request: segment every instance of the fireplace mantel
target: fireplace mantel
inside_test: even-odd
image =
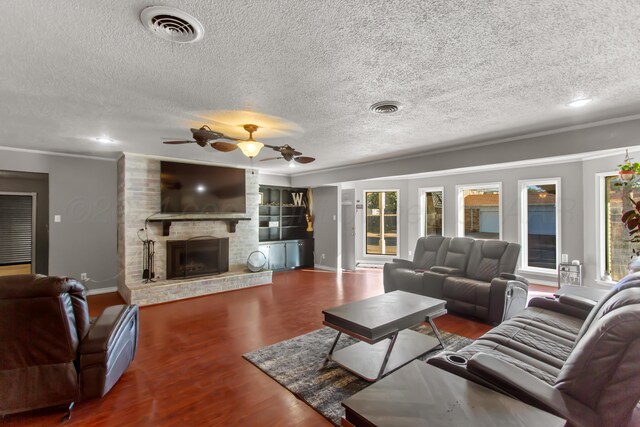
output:
[[[158,222],[162,223],[163,232],[162,235],[165,236],[170,236],[170,229],[172,222],[186,222],[190,221],[194,222],[199,221],[217,221],[226,222],[230,233],[235,233],[237,224],[241,221],[249,221],[252,219],[248,217],[233,218],[223,217],[194,217],[196,218],[188,217],[164,217],[160,218],[154,218],[148,219],[148,222]]]

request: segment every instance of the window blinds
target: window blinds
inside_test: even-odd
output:
[[[0,194],[0,265],[6,265],[27,263],[31,263],[32,253],[33,204],[34,198],[30,195],[4,195]]]

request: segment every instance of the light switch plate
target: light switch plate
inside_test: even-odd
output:
[[[54,222],[59,223],[61,222],[61,215],[54,215]]]

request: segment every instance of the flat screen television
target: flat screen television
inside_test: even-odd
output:
[[[162,161],[161,166],[161,213],[246,213],[245,178],[245,169]]]

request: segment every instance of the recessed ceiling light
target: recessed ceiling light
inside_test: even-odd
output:
[[[577,107],[581,107],[591,102],[592,102],[592,98],[586,97],[588,98],[583,98],[575,99],[568,103],[567,104],[568,107],[572,107],[573,108]]]
[[[289,163],[289,168],[295,168],[296,165],[293,163]]]
[[[105,144],[116,142],[112,139],[107,137],[97,137],[96,140],[97,141],[101,143],[107,143]]]
[[[197,191],[197,192],[201,193],[205,191],[206,189],[207,188],[203,185],[198,185],[196,189]]]

